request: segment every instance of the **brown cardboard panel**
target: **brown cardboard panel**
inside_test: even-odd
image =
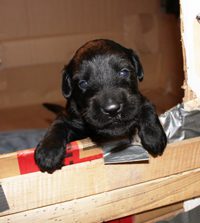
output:
[[[0,45],[0,71],[2,67],[1,64],[2,66],[2,58],[3,52],[1,44]]]
[[[161,53],[151,53],[153,54],[145,53],[141,53],[139,54],[141,62],[143,66],[144,72],[144,80],[138,84],[140,84],[144,89],[144,86],[149,87],[154,85],[152,84],[155,84],[159,82],[160,76],[161,71],[162,59],[163,58]]]
[[[2,45],[3,52],[2,59],[2,67],[6,67],[4,68],[11,67],[20,66],[32,64],[34,62],[32,62],[34,54],[33,50],[34,50],[32,45],[30,41],[22,40],[24,41],[15,41],[3,42]]]
[[[5,69],[1,72],[0,79],[0,83],[2,83],[2,88],[0,92],[1,105],[1,109],[7,107],[15,107],[24,105],[28,105],[51,101],[50,102],[61,100],[63,99],[62,94],[60,89],[61,81],[61,71],[63,67],[63,64],[54,64],[46,64],[34,66],[21,67],[19,68]]]
[[[40,104],[35,105],[33,104],[34,105],[16,107],[11,109],[12,108],[5,108],[0,110],[0,123],[1,121],[0,127],[0,131],[9,131],[23,129],[31,129],[48,128],[51,122],[55,119],[55,115],[49,111],[47,110]],[[62,102],[56,102],[59,104],[65,104]]]
[[[83,43],[92,39],[99,38],[112,38],[117,41],[121,42],[120,34],[116,33],[95,33],[93,34],[82,35],[62,36],[47,38],[34,39],[19,41],[9,41],[2,45],[4,56],[2,59],[0,81],[0,92],[1,108],[21,106],[24,105],[36,104],[48,101],[50,102],[55,101],[59,101],[63,99],[60,86],[61,86],[61,72],[65,64],[67,64],[74,53]]]
[[[159,13],[160,11],[160,1],[158,0],[151,0],[147,2],[149,3],[148,5],[146,0],[137,0],[131,1],[127,0],[126,2],[128,7],[128,4],[130,4],[128,8],[127,6],[128,11],[133,14],[138,13]],[[118,0],[120,1],[122,0]],[[122,2],[123,4],[123,1]]]
[[[143,13],[141,14],[137,14],[125,17],[124,22],[124,37],[126,42],[133,48],[137,51],[143,53],[158,53],[159,51],[159,44],[158,37],[159,39],[158,30],[158,15],[150,13]]]
[[[177,46],[179,46],[175,39],[178,28],[175,26],[176,22],[175,18],[167,15],[165,16],[160,13],[160,0],[151,0],[148,5],[145,1],[136,0],[132,1],[126,0],[104,0],[100,1],[96,0],[46,0],[42,1],[24,0],[16,0],[14,4],[11,0],[6,1],[0,0],[0,9],[2,13],[3,28],[0,32],[0,40],[2,40],[0,47],[0,99],[2,108],[24,105],[36,104],[46,101],[59,101],[62,97],[60,91],[60,71],[65,63],[67,63],[74,52],[84,43],[89,40],[99,38],[109,38],[121,43],[128,47],[133,48],[138,52],[144,67],[145,73],[145,78],[141,86],[142,91],[156,102],[160,103],[157,94],[161,93],[168,96],[170,104],[167,108],[182,100],[179,95],[177,101],[170,97],[180,93],[180,90],[182,74],[180,68],[181,55],[177,54]],[[15,21],[20,24],[19,28],[14,27]],[[12,11],[14,6],[16,11]]]
[[[184,78],[183,63],[181,47],[180,26],[179,22],[175,17],[171,16],[162,16],[162,19],[159,20],[160,26],[159,33],[160,51],[163,55],[163,59],[162,68],[160,76],[160,77],[164,76],[162,77],[164,78],[160,78],[162,87],[163,86],[165,86],[166,92],[168,92],[174,94],[175,98],[177,98],[177,103],[182,101],[183,93],[183,89],[182,91],[181,87],[183,84]]]
[[[65,1],[61,0],[57,1],[53,0],[41,1],[38,0],[34,1],[28,1],[29,14],[30,20],[30,32],[31,36],[51,35],[60,34],[84,33],[93,32],[107,31],[116,28],[117,23],[115,20],[118,13],[121,5],[122,1],[114,7],[110,7],[116,4],[114,2],[113,0],[106,1],[108,0],[97,1],[91,0],[84,1],[80,0],[71,0]]]
[[[167,68],[164,72],[162,72],[163,66],[163,64],[166,58],[165,58],[164,54],[160,53],[148,54],[142,53],[140,56],[142,64],[143,64],[144,72],[144,77],[143,81],[139,83],[139,89],[140,87],[142,93],[147,97],[156,105],[157,111],[159,113],[163,113],[163,112],[177,104],[177,102],[181,101],[179,94],[177,94],[177,90],[173,90],[169,87],[172,85],[170,81],[174,81],[172,76],[170,80],[169,78],[169,84],[167,81],[168,76],[167,72]]]
[[[27,13],[29,20],[29,26],[30,34],[29,32],[30,37],[42,36],[49,35],[63,34],[67,32],[69,28],[68,27],[66,23],[65,23],[68,12],[65,8],[65,5],[67,5],[69,1],[57,0],[45,0],[41,1],[37,0],[28,0],[26,4],[27,4]]]
[[[139,84],[142,91],[158,108],[159,112],[163,112],[182,101],[183,93],[181,87],[183,83],[183,73],[182,60],[179,25],[178,20],[174,16],[161,14],[143,13],[139,13],[135,15],[127,16],[124,23],[124,30],[125,42],[135,49],[139,55],[144,69],[144,79],[142,83]]]
[[[81,33],[99,32],[103,31],[120,30],[122,29],[123,17],[128,15],[137,13],[156,12],[160,10],[159,8],[160,4],[158,0],[151,0],[151,4],[146,4],[146,0],[136,0],[132,1],[126,0],[100,0],[102,1],[94,0],[44,0],[42,1],[38,0],[0,0],[0,12],[1,18],[0,25],[1,29],[0,36],[0,40],[4,40],[28,37],[38,37],[50,35]]]
[[[1,46],[3,51],[2,54],[2,67],[17,67],[31,65],[47,63],[52,63],[59,62],[68,61],[69,59],[79,47],[87,41],[98,38],[109,38],[116,39],[116,41],[120,41],[122,35],[118,33],[108,32],[103,33],[95,33],[75,35],[70,35],[58,36],[43,38],[32,39],[28,39],[13,41],[3,42]]]
[[[0,23],[0,28],[1,26],[0,35],[0,40],[4,40],[12,38],[18,38],[28,36],[28,22],[27,15],[26,0],[14,0],[16,1],[10,0],[0,0],[0,18],[1,16]]]

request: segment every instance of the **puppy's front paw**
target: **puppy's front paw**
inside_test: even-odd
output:
[[[42,172],[45,172],[52,173],[56,170],[61,168],[64,164],[63,163],[65,156],[65,147],[64,145],[60,146],[56,145],[45,145],[45,143],[40,143],[37,147],[35,151],[34,157],[36,163]]]
[[[141,139],[141,142],[144,148],[150,153],[154,156],[161,155],[162,155],[167,143],[167,138],[165,133],[160,123],[156,123],[155,125],[146,125],[144,128],[143,126],[139,132],[139,135]]]

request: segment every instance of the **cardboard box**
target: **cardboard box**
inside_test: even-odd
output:
[[[140,56],[145,69],[145,77],[140,89],[157,105],[159,111],[162,112],[181,101],[184,92],[177,91],[182,84],[183,78],[182,65],[178,48],[181,48],[180,42],[175,38],[177,31],[178,20],[169,14],[165,16],[160,12],[160,0],[153,0],[148,4],[144,1],[135,0],[133,1],[112,0],[94,1],[68,0],[32,1],[15,0],[15,2],[9,1],[2,1],[0,7],[1,20],[0,25],[1,29],[0,34],[0,94],[1,108],[9,108],[39,104],[48,101],[58,101],[63,100],[61,96],[60,87],[61,78],[60,74],[63,67],[69,60],[74,52],[84,43],[89,40],[99,38],[110,38],[130,48],[134,48]],[[158,91],[162,93],[168,103],[164,103],[157,97]],[[155,88],[156,84],[160,88]]]

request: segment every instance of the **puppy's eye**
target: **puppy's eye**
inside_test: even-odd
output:
[[[80,88],[84,90],[86,90],[88,86],[88,82],[85,80],[80,80],[79,83],[78,83]]]
[[[120,70],[119,75],[120,77],[124,77],[124,78],[128,77],[130,72],[127,68],[122,68],[124,69]]]

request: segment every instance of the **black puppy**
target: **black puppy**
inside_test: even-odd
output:
[[[43,139],[36,148],[35,155],[35,160],[41,171],[46,171],[50,173],[62,167],[65,156],[66,143],[89,136],[93,141],[98,142],[104,139],[109,139],[126,136],[131,139],[137,131],[141,139],[141,142],[144,148],[154,155],[161,155],[167,143],[166,137],[154,108],[150,102],[139,92],[138,85],[138,81],[143,80],[143,70],[138,57],[131,49],[128,49],[110,40],[99,39],[87,43],[79,49],[64,70],[63,74],[62,89],[64,96],[67,100],[66,112],[62,112],[52,124]]]

